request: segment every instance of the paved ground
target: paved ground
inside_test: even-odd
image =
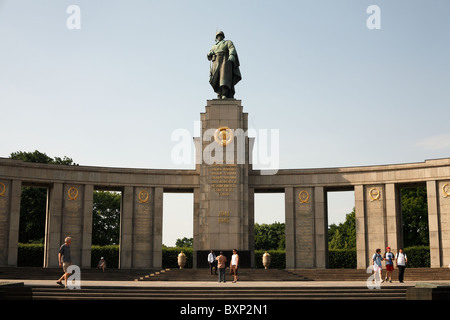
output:
[[[175,281],[83,281],[81,278],[81,287],[99,286],[110,287],[195,287],[231,287],[235,286],[244,287],[367,287],[367,283],[364,281],[288,281],[282,282],[276,281],[272,282],[248,281],[233,283],[230,280],[225,283],[220,283],[212,281],[207,282],[195,281],[190,282],[186,281],[181,282]],[[19,282],[25,285],[40,286],[57,286],[56,280],[4,280],[0,279],[0,282]],[[392,283],[382,283],[380,288],[392,286],[415,286],[417,281],[400,283],[397,280]],[[434,283],[448,283],[448,281],[428,281]]]

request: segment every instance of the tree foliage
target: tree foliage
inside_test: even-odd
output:
[[[193,246],[193,238],[190,238],[184,237],[181,239],[177,239],[176,242],[175,246],[177,247],[192,248]]]
[[[356,231],[355,212],[355,208],[353,208],[352,212],[346,215],[345,223],[340,223],[339,225],[333,224],[330,225],[328,231],[328,237],[329,249],[352,249],[356,248]]]
[[[93,223],[92,244],[97,245],[110,245],[119,244],[120,216],[121,194],[116,192],[100,191],[94,191],[93,204]]]
[[[429,246],[428,210],[427,203],[427,194],[426,187],[418,187],[416,188],[402,188],[401,191],[402,216],[403,224],[403,237],[404,247],[417,246]]]
[[[285,249],[285,223],[276,222],[272,224],[261,224],[255,223],[254,229],[255,241],[255,250],[278,250]]]

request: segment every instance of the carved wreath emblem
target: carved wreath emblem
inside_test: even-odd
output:
[[[309,197],[310,197],[308,192],[306,190],[302,190],[299,194],[299,197],[300,203],[309,203]]]
[[[148,203],[149,199],[149,195],[148,191],[144,190],[143,190],[141,191],[140,191],[138,195],[139,203]]]
[[[76,200],[78,198],[79,192],[77,188],[75,187],[71,187],[68,191],[67,193],[68,195],[69,200]]]
[[[234,136],[233,132],[230,128],[226,127],[220,127],[215,131],[214,136],[215,140],[219,145],[224,146],[228,145],[229,144],[233,141]]]

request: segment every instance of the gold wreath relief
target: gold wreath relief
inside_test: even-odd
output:
[[[138,197],[139,199],[139,203],[147,203],[149,200],[149,195],[148,191],[144,190],[140,191]]]
[[[69,200],[76,200],[78,198],[79,192],[77,188],[75,187],[71,187],[68,191],[68,196]]]
[[[233,132],[230,128],[226,127],[220,127],[215,131],[214,136],[216,143],[217,143],[222,146],[225,146],[229,144],[233,141],[234,136]]]
[[[308,203],[309,201],[309,193],[305,190],[303,190],[300,192],[298,198],[299,196],[300,203]]]
[[[443,197],[449,197],[450,195],[450,187],[448,183],[447,183],[443,185],[442,189],[443,193]]]
[[[0,182],[0,196],[4,196],[5,192],[6,192],[6,188],[5,184]]]
[[[380,198],[381,193],[379,189],[377,188],[371,188],[369,191],[369,195],[371,200],[369,201],[373,201],[381,199]]]

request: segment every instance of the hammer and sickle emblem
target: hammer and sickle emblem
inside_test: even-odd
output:
[[[2,196],[4,196],[6,191],[6,187],[5,184],[0,182],[0,196],[4,197]]]
[[[139,202],[140,203],[147,203],[149,200],[149,195],[148,191],[144,190],[140,191],[138,196]]]
[[[444,184],[442,188],[443,194],[443,195],[445,198],[450,196],[450,186],[447,182],[446,184]]]
[[[300,203],[309,203],[309,193],[305,190],[303,190],[299,193],[299,197]]]
[[[233,141],[234,136],[233,132],[230,128],[226,127],[220,127],[215,131],[214,136],[215,140],[219,145],[224,146],[228,145],[229,144]]]
[[[371,200],[369,201],[372,201],[379,200],[381,193],[379,189],[377,188],[371,188],[369,191],[369,195]]]
[[[68,196],[69,200],[76,200],[78,198],[79,192],[77,188],[73,187],[71,187],[68,191]]]

